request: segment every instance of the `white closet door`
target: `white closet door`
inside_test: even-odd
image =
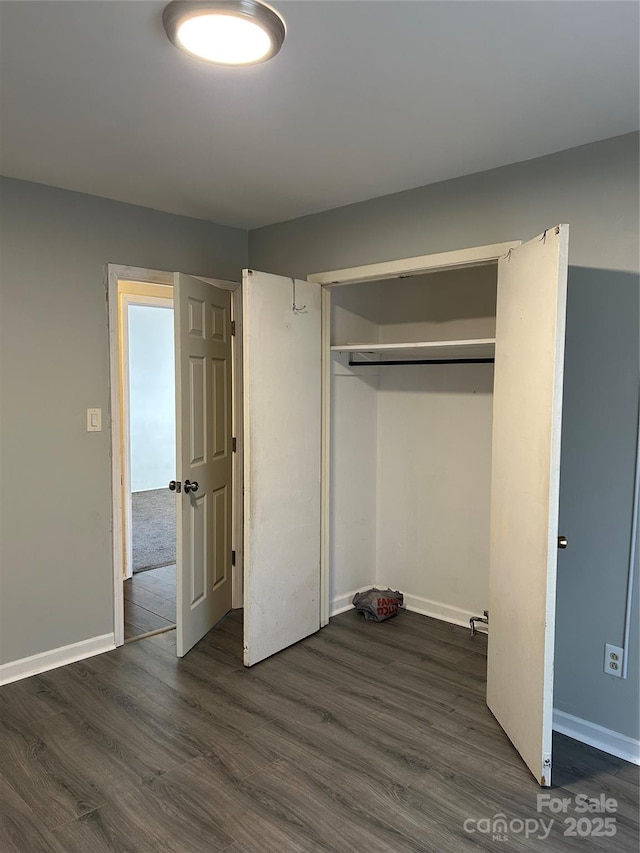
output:
[[[320,629],[320,509],[321,433],[321,288],[317,284],[249,270],[243,273],[244,448],[245,456],[244,498],[244,663],[249,667]]]
[[[177,273],[174,277],[174,314],[176,369],[176,432],[177,482],[174,486],[177,503],[176,523],[177,587],[177,653],[181,658],[231,609],[232,517],[232,380],[231,357],[231,293],[206,282]]]
[[[562,393],[568,242],[568,225],[561,225],[515,249],[499,261],[492,457],[490,587],[487,704],[541,786],[550,786],[553,695],[553,677]]]

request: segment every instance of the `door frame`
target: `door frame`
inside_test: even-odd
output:
[[[119,282],[128,282],[140,285],[165,286],[173,299],[173,272],[162,271],[115,264],[106,264],[105,281],[108,310],[111,470],[112,494],[112,553],[114,617],[114,639],[116,647],[124,644],[124,583],[125,554],[124,483],[125,455],[123,451],[123,389],[120,370],[121,358]],[[238,449],[234,463],[232,484],[233,494],[233,547],[236,557],[232,570],[232,608],[242,607],[243,589],[243,544],[242,405],[242,300],[241,283],[194,276],[218,287],[232,292],[232,309],[236,332],[232,349],[232,371],[233,427]]]
[[[232,282],[200,276],[195,277],[219,288],[231,291],[232,297],[232,320],[234,324],[232,335],[232,420],[233,436],[236,441],[233,464],[232,481],[233,498],[232,547],[235,558],[232,568],[232,609],[243,608],[244,580],[244,419],[243,394],[243,321],[242,306],[243,298],[241,282]]]
[[[505,242],[357,266],[308,275],[307,280],[322,286],[322,420],[321,479],[321,544],[320,567],[320,628],[327,626],[330,616],[329,585],[330,575],[330,490],[331,423],[331,290],[335,287],[369,283],[394,278],[405,278],[417,275],[494,264],[512,249],[522,245],[521,239]]]

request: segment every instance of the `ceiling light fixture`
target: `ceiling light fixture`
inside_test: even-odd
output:
[[[249,65],[266,61],[276,55],[282,46],[286,31],[283,19],[270,7],[256,0],[180,0],[174,0],[164,10],[163,23],[170,41],[177,47],[196,57],[212,63],[227,65]]]

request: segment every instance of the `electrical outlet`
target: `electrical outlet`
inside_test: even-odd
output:
[[[624,652],[624,648],[611,644],[606,643],[605,646],[604,672],[617,677],[621,677],[622,673]]]

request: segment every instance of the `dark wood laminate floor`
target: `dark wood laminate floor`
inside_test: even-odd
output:
[[[567,827],[557,815],[547,838],[543,828],[525,838],[525,822],[554,817],[535,810],[539,788],[485,706],[485,640],[459,628],[406,612],[383,624],[367,623],[353,611],[334,618],[328,628],[249,670],[242,668],[242,613],[232,613],[182,660],[175,658],[175,632],[166,633],[0,689],[0,851],[75,853],[153,851],[251,853],[404,853],[408,851],[524,850],[539,851],[637,851],[638,836],[638,768],[559,735],[554,738],[554,797],[607,796],[618,801],[614,837],[565,837]],[[501,813],[513,824],[506,839],[496,840],[477,822]]]
[[[176,621],[176,564],[134,574],[134,576],[124,582],[124,636],[126,641],[149,632],[174,625]]]

